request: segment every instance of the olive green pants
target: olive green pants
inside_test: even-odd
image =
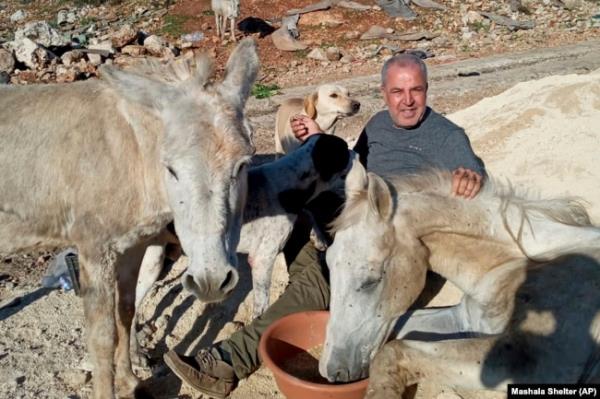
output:
[[[241,379],[247,377],[260,367],[258,349],[260,337],[270,324],[282,317],[295,312],[315,310],[325,310],[329,308],[330,300],[329,270],[325,262],[325,254],[317,250],[308,238],[311,226],[304,220],[299,220],[295,227],[293,232],[284,251],[289,268],[289,283],[282,295],[263,314],[241,330],[235,333],[228,339],[217,344],[221,350],[229,354],[236,376]],[[428,272],[427,281],[425,288],[413,306],[417,308],[424,307],[440,290],[446,281],[438,275]]]
[[[259,368],[260,364],[258,349],[260,337],[270,324],[280,318],[289,314],[302,311],[328,309],[330,293],[328,278],[328,271],[324,261],[324,254],[318,251],[309,240],[290,264],[289,271],[289,283],[282,295],[263,314],[241,330],[236,332],[228,339],[219,343],[220,349],[230,354],[235,374],[239,378],[245,378]]]

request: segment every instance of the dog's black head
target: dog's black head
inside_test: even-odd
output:
[[[238,30],[246,34],[260,33],[259,37],[262,38],[272,33],[275,29],[275,28],[262,19],[254,17],[247,17],[241,21],[237,24]]]
[[[336,174],[341,172],[346,169],[350,158],[350,153],[346,141],[336,136],[328,134],[319,134],[316,138],[317,141],[311,155],[316,169],[320,175],[323,181],[328,181]]]

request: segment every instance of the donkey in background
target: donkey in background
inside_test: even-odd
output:
[[[236,41],[235,34],[235,19],[240,16],[240,0],[211,0],[211,8],[214,13],[216,26],[217,36],[222,39],[225,39],[227,21],[229,20],[230,24],[230,33],[231,39],[234,43]]]
[[[258,70],[258,60],[255,43],[249,39],[241,42],[228,61],[224,80],[219,84],[211,84],[212,62],[204,56],[163,66],[150,62],[136,71],[121,71],[107,66],[101,72],[101,79],[63,85],[40,85],[29,87],[2,86],[0,92],[0,252],[9,253],[45,246],[56,247],[76,244],[80,255],[82,292],[89,350],[94,369],[93,398],[133,397],[138,381],[131,368],[129,341],[138,272],[146,247],[156,241],[166,225],[173,220],[182,246],[190,258],[182,283],[199,298],[208,301],[220,301],[233,289],[238,280],[236,251],[247,187],[247,163],[254,151],[244,107]]]
[[[600,380],[600,228],[592,225],[584,207],[573,199],[533,200],[518,196],[511,190],[489,181],[475,199],[469,201],[452,196],[450,172],[432,172],[403,177],[387,182],[356,163],[346,179],[346,201],[344,209],[334,224],[335,239],[327,254],[331,283],[331,316],[327,328],[325,347],[320,362],[320,371],[332,380],[343,381],[364,377],[371,359],[369,388],[366,397],[370,399],[413,398],[419,381],[430,379],[446,386],[506,391],[506,383],[590,383]],[[426,269],[431,269],[452,282],[465,293],[461,302],[455,306],[407,311],[424,288]],[[389,335],[398,338],[389,342],[375,355]]]

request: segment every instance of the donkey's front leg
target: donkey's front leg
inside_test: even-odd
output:
[[[114,290],[116,254],[110,251],[97,251],[92,244],[91,249],[78,246],[81,266],[81,288],[86,322],[87,340],[87,345],[93,367],[93,399],[105,399],[114,397],[113,365],[116,335],[114,314],[115,304],[115,294]]]
[[[492,337],[432,342],[404,340],[393,340],[384,345],[377,353],[371,362],[369,372],[369,383],[365,399],[385,399],[392,398],[413,399],[416,392],[417,384],[425,380],[432,380],[441,385],[474,389],[491,389],[506,390],[507,377],[506,372],[506,358],[503,353],[499,358],[494,359],[494,366],[485,369],[485,376],[492,376],[501,383],[495,386],[485,386],[482,377],[484,373],[484,366],[489,359],[491,349],[495,347],[499,337]],[[514,355],[516,346],[513,342],[508,349]]]
[[[130,335],[132,323],[136,307],[136,288],[140,266],[146,250],[147,244],[141,244],[125,251],[119,255],[116,268],[116,298],[117,298],[115,310],[117,335],[118,339],[115,357],[116,372],[115,377],[115,385],[118,397],[133,397],[134,393],[139,381],[132,370],[130,351]]]
[[[234,17],[230,17],[230,31],[231,39],[234,43],[236,42],[235,31],[235,19]]]
[[[221,18],[220,14],[216,13],[215,14],[215,18],[216,32],[218,37],[221,38],[222,38],[222,31],[221,22]]]

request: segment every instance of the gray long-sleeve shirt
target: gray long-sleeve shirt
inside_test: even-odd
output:
[[[474,154],[469,140],[463,129],[428,107],[421,123],[415,127],[410,129],[399,128],[394,125],[388,110],[381,111],[370,119],[360,136],[354,149],[359,153],[361,161],[370,171],[383,176],[398,175],[417,172],[432,167],[453,171],[459,167],[469,168],[485,177],[485,169],[482,161]]]
[[[399,128],[394,125],[389,112],[385,110],[378,113],[371,118],[363,130],[354,148],[359,155],[362,164],[370,171],[382,176],[388,176],[410,174],[430,168],[436,168],[452,171],[460,167],[468,168],[486,177],[483,161],[474,154],[470,142],[464,130],[428,107],[421,123],[412,129]],[[322,231],[326,231],[326,227],[337,215],[343,204],[343,198],[332,192],[325,192],[309,203],[308,207],[311,211],[317,224]]]

